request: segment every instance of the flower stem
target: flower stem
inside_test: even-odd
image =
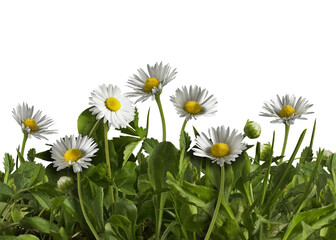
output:
[[[284,139],[283,146],[282,150],[281,155],[282,156],[284,156],[286,148],[288,138],[290,127],[290,125],[285,124],[285,134]],[[283,157],[280,159],[280,163],[282,162],[284,157]]]
[[[109,128],[108,123],[105,123],[104,126],[104,138],[105,152],[105,156],[107,167],[108,175],[109,179],[112,179],[112,175],[111,168],[109,152],[108,135],[107,137]],[[109,192],[111,199],[111,207],[113,213],[114,207],[114,196],[113,187],[111,186],[109,186]]]
[[[204,240],[208,240],[209,239],[216,221],[217,217],[220,207],[224,193],[225,174],[225,171],[224,164],[221,168],[221,177],[220,188],[216,205],[211,222],[208,229],[207,233],[204,239]]]
[[[24,132],[24,135],[22,144],[20,153],[22,157],[22,158],[20,157],[16,159],[16,170],[18,167],[18,159],[20,159],[20,164],[22,164],[23,160],[22,162],[23,155],[24,157],[24,152],[26,144],[28,138],[28,134]]]
[[[87,215],[85,210],[83,201],[82,196],[80,180],[81,182],[80,173],[81,172],[77,172],[77,179],[78,193],[81,209],[84,217],[91,231],[97,240],[101,240],[100,239],[92,224],[89,219]]]
[[[161,118],[162,124],[162,141],[166,141],[166,127],[164,115],[161,102],[160,98],[160,94],[158,94],[155,98],[156,101],[158,106]]]

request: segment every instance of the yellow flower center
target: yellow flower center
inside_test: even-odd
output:
[[[108,98],[105,102],[106,107],[110,110],[113,111],[117,111],[121,108],[121,104],[120,103],[116,98],[112,97]]]
[[[296,112],[295,114],[295,109],[292,107],[288,105],[286,105],[281,109],[280,113],[280,117],[282,118],[286,117],[284,118],[287,118],[293,115],[294,114],[295,116]]]
[[[158,87],[160,83],[159,80],[153,77],[152,78],[148,78],[145,82],[144,89],[145,92],[151,92],[153,87]]]
[[[70,162],[75,162],[82,157],[82,152],[78,149],[77,149],[73,148],[75,149],[70,149],[65,152],[64,157],[67,162],[72,161]]]
[[[201,107],[202,108],[200,104],[194,101],[188,101],[185,105],[185,110],[190,113],[193,114],[197,114],[201,111]]]
[[[218,144],[214,144],[211,148],[211,151],[212,155],[219,158],[228,155],[228,154],[230,150],[229,146],[227,144],[223,143],[216,143]]]
[[[29,127],[32,132],[36,132],[38,129],[36,121],[33,119],[28,118],[28,120],[27,118],[24,122],[25,127]]]

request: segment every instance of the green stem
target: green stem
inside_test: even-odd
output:
[[[104,138],[105,152],[105,156],[107,167],[108,175],[109,179],[112,179],[112,175],[111,168],[109,152],[108,134],[109,127],[107,122],[106,124],[105,122],[104,127]],[[111,200],[111,205],[112,213],[114,210],[114,193],[113,188],[110,184],[109,188],[109,192]]]
[[[160,94],[158,94],[155,98],[156,101],[158,106],[161,118],[162,126],[162,141],[166,141],[166,127],[164,115],[161,102],[160,98]]]
[[[24,155],[24,152],[26,144],[28,138],[28,134],[24,132],[24,135],[22,144],[20,153],[22,157],[21,159],[21,157],[16,159],[16,170],[18,167],[18,159],[20,159],[20,161],[21,165],[23,160],[22,159]]]
[[[262,195],[260,199],[260,205],[261,207],[264,203],[265,198],[268,184],[267,185],[270,174],[270,171],[272,162],[272,158],[273,158],[272,154],[271,154],[268,165],[267,172],[266,171],[263,183],[263,190]],[[274,130],[273,135],[271,149],[271,153],[273,153],[274,144],[275,138],[275,132]]]
[[[185,129],[186,125],[188,121],[189,120],[185,119],[182,126],[181,131],[181,135],[182,133]]]
[[[92,224],[89,219],[87,215],[85,210],[82,196],[81,187],[81,181],[80,172],[77,172],[77,180],[78,192],[80,204],[82,212],[87,224],[89,227],[91,231],[97,240],[101,240],[100,239]]]
[[[155,200],[156,204],[154,205],[156,205],[155,209],[156,213],[156,227],[155,236],[155,240],[159,240],[160,239],[160,235],[162,222],[163,210],[165,202],[165,199],[162,193],[159,193],[158,196],[155,197],[156,201]],[[158,209],[157,207],[158,205]]]
[[[204,239],[204,240],[208,240],[209,239],[216,221],[217,219],[218,214],[223,197],[224,193],[225,174],[225,171],[224,164],[221,168],[221,177],[220,188],[216,205],[214,213],[206,235]]]
[[[282,156],[284,156],[286,148],[288,138],[290,127],[290,125],[285,124],[285,134],[284,139],[283,146],[282,150],[281,155]],[[284,157],[283,157],[280,159],[280,163],[282,162]]]
[[[182,151],[181,138],[187,123],[187,119],[185,119],[182,126],[180,133],[180,148]]]
[[[102,118],[96,121],[96,122],[90,131],[88,136],[89,138],[93,136],[93,135],[96,131],[99,125],[102,120]]]

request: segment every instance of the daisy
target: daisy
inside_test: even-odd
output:
[[[21,127],[23,132],[29,137],[33,136],[37,138],[38,139],[43,139],[48,140],[44,135],[56,133],[58,131],[52,130],[48,130],[48,129],[52,124],[53,126],[53,120],[52,120],[46,116],[47,115],[42,116],[42,112],[39,109],[34,115],[34,106],[30,107],[25,103],[24,102],[21,106],[20,103],[12,112],[14,118],[18,123]]]
[[[98,151],[97,145],[92,138],[88,138],[87,136],[82,137],[80,134],[77,138],[73,135],[69,136],[71,137],[66,136],[58,141],[52,146],[51,152],[51,156],[54,160],[53,163],[55,168],[57,167],[56,171],[72,166],[74,172],[81,172],[83,168],[88,168],[91,164],[91,158],[95,156],[94,154]]]
[[[160,65],[157,63],[153,66],[147,65],[148,74],[142,69],[138,69],[138,75],[133,75],[128,81],[128,86],[134,89],[134,92],[127,93],[127,96],[132,97],[138,97],[135,103],[140,101],[144,101],[151,97],[154,101],[155,96],[161,92],[163,87],[168,83],[174,79],[177,73],[175,69],[171,71],[169,64],[165,65],[164,66],[161,61]]]
[[[111,85],[111,84],[107,86],[105,84],[101,85],[95,90],[91,93],[90,102],[89,104],[93,106],[90,110],[94,116],[97,113],[96,120],[103,119],[104,123],[108,122],[110,127],[112,126],[115,128],[122,128],[127,126],[129,122],[130,122],[134,119],[135,111],[134,113],[135,108],[132,103],[128,98],[121,94],[120,89],[116,86]]]
[[[202,157],[206,157],[212,159],[212,162],[215,162],[221,166],[225,163],[230,164],[235,161],[239,154],[246,149],[246,144],[243,143],[243,134],[237,134],[237,129],[230,132],[230,128],[226,128],[223,126],[216,128],[211,128],[208,130],[209,138],[206,134],[202,133],[196,138],[196,148],[193,148],[194,152],[194,155]]]
[[[259,116],[272,117],[277,118],[270,123],[284,123],[287,125],[292,125],[296,119],[307,119],[301,116],[308,114],[312,114],[314,112],[308,112],[308,109],[314,105],[312,104],[308,104],[308,101],[304,98],[300,97],[297,101],[295,96],[290,96],[287,94],[281,98],[277,94],[277,102],[271,100],[270,103],[266,103],[263,107],[267,112],[261,112]]]
[[[185,117],[187,121],[193,118],[196,119],[196,117],[203,115],[204,116],[209,116],[214,114],[217,110],[215,109],[217,104],[217,100],[212,95],[208,96],[208,91],[197,86],[187,88],[187,87],[183,86],[182,89],[176,89],[175,96],[171,96],[170,99],[173,103],[180,117]]]

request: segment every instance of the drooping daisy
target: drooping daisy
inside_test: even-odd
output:
[[[87,136],[83,136],[79,135],[78,137],[71,135],[70,137],[66,136],[56,141],[56,143],[52,146],[51,155],[54,160],[54,167],[57,167],[56,171],[72,166],[74,172],[81,172],[83,168],[88,168],[91,164],[91,158],[95,156],[94,154],[98,151],[97,145],[92,138],[88,138]]]
[[[25,103],[24,102],[21,106],[20,104],[15,108],[17,109],[13,109],[12,114],[14,118],[18,123],[21,127],[24,133],[28,135],[28,137],[34,136],[38,139],[43,139],[47,140],[47,139],[44,135],[56,133],[58,131],[54,130],[50,130],[48,129],[52,124],[53,126],[53,120],[52,120],[46,116],[47,115],[42,116],[42,112],[39,109],[34,115],[34,106],[30,107]]]
[[[185,117],[187,121],[193,118],[195,119],[199,116],[203,115],[204,116],[209,116],[214,114],[217,110],[215,109],[217,104],[217,100],[212,95],[208,96],[208,91],[197,86],[190,86],[189,89],[185,86],[183,86],[182,89],[176,89],[175,96],[171,96],[170,99],[173,103],[180,117]]]
[[[284,123],[287,125],[292,125],[296,119],[306,119],[301,115],[311,114],[314,112],[308,112],[308,109],[314,105],[312,104],[308,104],[308,101],[304,98],[300,97],[297,101],[295,96],[290,96],[287,94],[281,98],[277,94],[277,102],[271,100],[270,103],[265,103],[263,108],[267,112],[261,112],[259,116],[272,117],[277,118],[270,123]]]
[[[203,133],[198,136],[195,141],[197,146],[193,148],[194,152],[194,155],[202,157],[210,158],[214,162],[215,162],[221,166],[225,163],[230,164],[235,161],[239,154],[246,149],[246,144],[243,143],[243,134],[237,134],[237,130],[230,131],[230,127],[226,128],[223,126],[216,128],[211,128],[208,130],[209,136]]]
[[[91,93],[90,102],[89,104],[93,106],[90,110],[94,116],[95,114],[97,119],[103,119],[104,123],[108,122],[109,126],[113,126],[115,128],[121,128],[126,127],[128,123],[134,119],[135,112],[135,108],[132,103],[128,98],[121,94],[120,89],[116,86],[110,85],[106,86],[104,83],[103,85],[101,85],[95,90]]]
[[[161,91],[164,86],[175,78],[176,74],[176,69],[172,70],[169,64],[163,65],[162,62],[159,64],[157,63],[153,66],[147,65],[148,74],[142,69],[138,69],[138,75],[133,75],[127,82],[129,87],[133,88],[134,92],[127,93],[127,96],[132,97],[138,97],[135,103],[140,101],[144,101],[151,97],[153,101],[157,93],[161,92]]]

